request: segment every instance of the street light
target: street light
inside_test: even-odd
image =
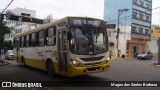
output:
[[[119,31],[120,33],[119,25],[119,21],[120,17],[123,13],[128,11],[130,9],[118,9],[118,21],[117,34],[116,38],[117,40],[117,56],[119,57],[120,56],[120,52],[118,47],[119,41]]]

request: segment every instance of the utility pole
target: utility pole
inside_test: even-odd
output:
[[[130,9],[118,9],[118,20],[117,33],[116,40],[117,38],[117,47],[116,45],[117,51],[117,57],[121,56],[120,55],[119,44],[119,36],[120,28],[119,27],[120,17],[123,13],[128,11]]]
[[[5,11],[10,5],[14,0],[12,0],[4,9],[0,14],[0,37],[2,33],[3,22],[4,16],[3,12],[4,14]],[[0,60],[2,59],[1,56],[2,51],[1,53],[2,48],[2,42],[4,42],[0,40]],[[4,37],[3,36],[1,37],[0,38],[0,39]]]
[[[156,64],[160,65],[160,37],[158,40],[158,63]]]
[[[4,37],[1,36],[2,32],[2,28],[3,24],[2,26],[3,22],[4,16],[3,14],[0,14],[0,40]],[[0,42],[0,61],[1,59],[1,55],[2,51],[1,53],[2,47],[2,42]]]

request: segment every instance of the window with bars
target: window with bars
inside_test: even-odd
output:
[[[146,21],[149,21],[150,18],[147,14],[145,17]]]
[[[138,2],[138,0],[133,0],[133,3],[137,4]]]
[[[144,2],[141,0],[139,2],[140,6],[144,6]]]
[[[136,32],[137,28],[136,26],[132,26],[131,31],[132,32]]]
[[[145,34],[149,34],[149,29],[145,29]]]
[[[150,9],[148,8],[150,8],[150,4],[146,3],[146,8]]]
[[[139,18],[142,19],[143,19],[144,15],[140,13],[139,14]]]
[[[137,18],[137,12],[133,11],[133,17]]]
[[[143,28],[139,27],[138,31],[139,29],[139,33],[142,33],[143,32]]]

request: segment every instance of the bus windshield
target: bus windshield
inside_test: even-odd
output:
[[[101,30],[98,28],[82,28],[78,27],[76,28],[71,28],[70,32],[72,37],[69,42],[70,42],[70,49],[72,53],[77,54],[83,55],[94,54],[99,54],[104,53],[106,52],[108,48],[107,43],[108,39],[107,41],[107,34],[105,30]]]

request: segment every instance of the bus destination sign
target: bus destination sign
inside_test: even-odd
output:
[[[73,18],[71,19],[70,20],[70,25],[73,26],[86,26],[99,27],[102,21],[101,20],[93,19],[87,19],[77,18]]]

